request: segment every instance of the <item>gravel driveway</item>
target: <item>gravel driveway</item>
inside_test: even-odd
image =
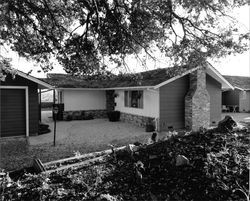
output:
[[[11,170],[19,169],[26,166],[31,166],[33,158],[40,158],[42,162],[46,162],[62,158],[73,156],[74,152],[78,151],[81,153],[85,153],[107,149],[109,148],[108,144],[112,144],[116,146],[120,146],[135,142],[136,141],[145,142],[152,133],[146,133],[144,128],[137,127],[128,123],[118,122],[110,122],[106,119],[100,119],[76,121],[61,121],[57,122],[56,147],[53,146],[53,122],[51,116],[51,112],[44,111],[42,121],[45,123],[50,125],[51,133],[32,137],[31,136],[27,142],[25,139],[14,140],[1,144],[1,149],[0,168]]]

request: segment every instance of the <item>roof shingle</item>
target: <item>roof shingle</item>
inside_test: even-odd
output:
[[[238,76],[228,76],[224,75],[223,77],[232,85],[235,87],[238,87],[245,90],[250,90],[250,77]]]

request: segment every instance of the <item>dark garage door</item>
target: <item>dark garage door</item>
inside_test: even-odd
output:
[[[0,123],[1,137],[6,137],[17,136],[26,135],[26,111],[25,106],[25,90],[23,89],[0,89],[0,94],[1,98],[0,103],[0,110],[1,116]]]

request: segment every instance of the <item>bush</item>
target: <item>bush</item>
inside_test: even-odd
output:
[[[120,111],[110,111],[112,112],[107,112],[107,114],[109,121],[114,122],[121,120],[120,119]]]
[[[72,121],[73,119],[72,115],[67,115],[66,120],[67,121]]]
[[[94,118],[93,114],[89,113],[90,114],[85,114],[82,118],[82,120],[90,120],[94,119]]]

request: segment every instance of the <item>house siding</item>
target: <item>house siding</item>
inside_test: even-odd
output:
[[[159,94],[160,108],[159,114],[160,120],[159,125],[161,131],[166,130],[170,127],[172,127],[175,129],[185,128],[185,96],[187,93],[189,89],[189,75],[185,76],[180,78],[168,84],[161,87],[160,88],[160,96]]]
[[[29,106],[29,134],[30,136],[39,134],[38,133],[39,117],[39,113],[38,94],[38,87],[37,83],[35,83],[19,76],[17,75],[15,79],[12,79],[12,78],[9,74],[6,78],[5,82],[1,82],[1,86],[28,86],[28,90]],[[14,115],[13,113],[13,117],[14,119]]]
[[[94,110],[106,110],[106,93],[105,91],[97,90],[93,91],[89,90],[63,90],[63,94],[64,110],[67,111],[75,111]]]
[[[246,96],[244,100],[243,97],[243,92],[241,91],[239,95],[240,95],[239,98],[239,111],[242,112],[250,112],[250,91],[246,91]]]
[[[221,83],[220,83],[210,76],[208,75],[206,75],[206,87],[208,92],[210,96],[210,124],[213,125],[218,123],[221,119],[221,114],[222,96],[221,87]]]
[[[117,110],[123,113],[141,116],[154,118],[158,118],[159,116],[159,91],[157,90],[150,90],[144,89],[143,92],[143,108],[139,108],[125,107],[124,98],[124,91],[126,90],[115,90],[115,92],[118,96],[115,99],[115,110]]]

